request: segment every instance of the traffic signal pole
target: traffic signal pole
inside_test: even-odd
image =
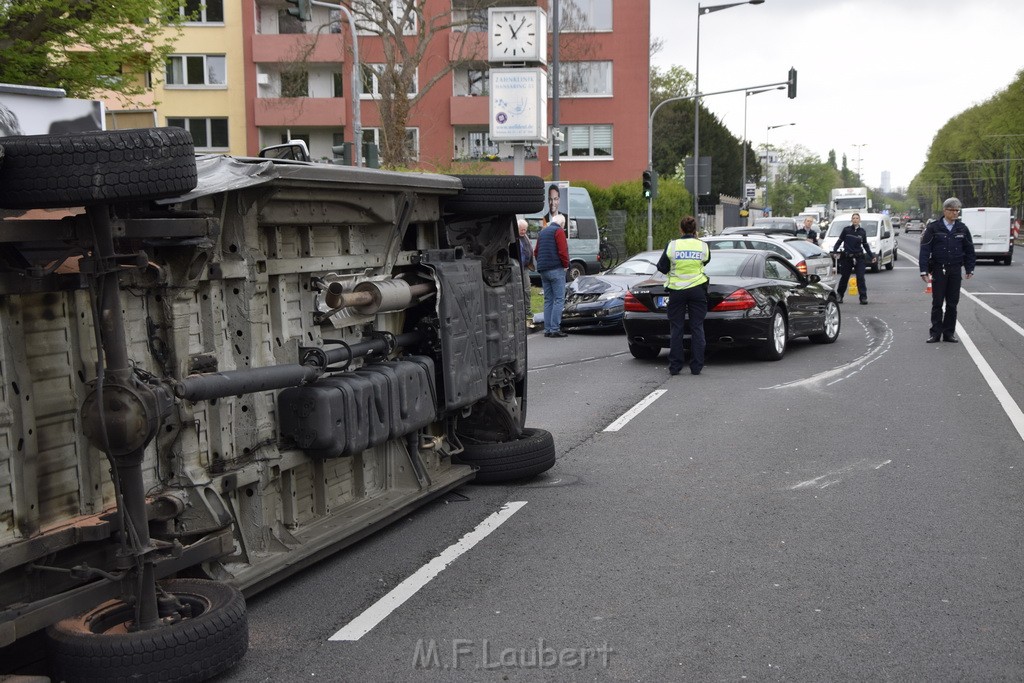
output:
[[[698,93],[693,95],[673,97],[664,100],[654,107],[649,116],[648,137],[648,161],[647,172],[654,173],[653,164],[653,123],[655,115],[662,106],[671,102],[690,100],[697,98],[761,88],[769,88],[777,86],[788,86],[790,99],[795,98],[796,94],[796,68],[791,68],[786,81],[758,85],[754,85],[707,93]],[[653,195],[648,201],[647,240],[647,250],[653,250]],[[693,190],[695,194],[699,194],[699,188],[694,186]],[[699,164],[699,159],[695,158],[694,165]]]

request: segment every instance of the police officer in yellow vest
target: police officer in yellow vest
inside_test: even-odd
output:
[[[666,289],[670,292],[667,310],[671,334],[669,361],[670,375],[678,375],[683,366],[684,319],[688,316],[691,336],[690,351],[690,370],[693,375],[699,375],[703,367],[706,344],[703,325],[707,310],[707,294],[708,278],[704,273],[704,265],[710,261],[711,254],[707,245],[696,237],[697,227],[695,219],[691,216],[685,216],[680,223],[681,238],[671,241],[660,258],[657,267],[659,271],[668,275]]]

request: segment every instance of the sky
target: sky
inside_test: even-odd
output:
[[[706,97],[703,102],[739,140],[744,136],[744,99],[747,105],[746,134],[753,145],[802,146],[824,161],[833,148],[840,163],[844,153],[850,166],[872,187],[881,187],[883,171],[890,171],[892,189],[905,188],[922,167],[934,135],[954,116],[1006,89],[1024,64],[1024,0],[766,0],[760,5],[745,4],[703,15],[700,21],[700,91],[711,92],[785,81],[790,67],[798,69],[798,98],[789,100],[784,89],[745,97],[743,92]],[[676,65],[695,71],[698,0],[651,0],[651,39],[663,38],[664,48],[652,57],[652,65],[663,69]],[[729,0],[699,0],[702,6],[728,4]],[[796,123],[768,131],[768,126]]]

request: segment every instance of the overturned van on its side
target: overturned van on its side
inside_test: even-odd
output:
[[[44,628],[53,679],[161,677],[161,681],[205,679],[231,667],[248,648],[244,595],[266,587],[468,481],[506,481],[539,474],[555,463],[550,433],[526,428],[526,336],[514,214],[537,211],[544,203],[542,179],[531,177],[460,177],[396,173],[283,160],[196,157],[187,131],[159,128],[54,136],[0,137],[0,500],[0,649]]]

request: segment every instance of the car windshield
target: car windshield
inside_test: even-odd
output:
[[[823,250],[818,246],[808,241],[800,239],[794,239],[792,240],[786,240],[786,245],[798,251],[805,257],[817,257],[826,256]]]
[[[607,271],[605,274],[618,275],[644,275],[646,276],[655,274],[657,271],[656,263],[645,257],[636,256]]]
[[[845,210],[858,209],[863,209],[867,200],[863,197],[851,197],[849,198],[837,198],[835,201],[835,208],[836,212],[841,212]]]
[[[712,258],[709,263],[705,265],[704,271],[707,276],[734,276],[739,274],[751,255],[742,253],[717,252]]]
[[[838,237],[844,228],[852,224],[851,220],[837,220],[832,224],[827,237]],[[860,224],[868,237],[873,237],[878,235],[878,220],[862,220]]]

